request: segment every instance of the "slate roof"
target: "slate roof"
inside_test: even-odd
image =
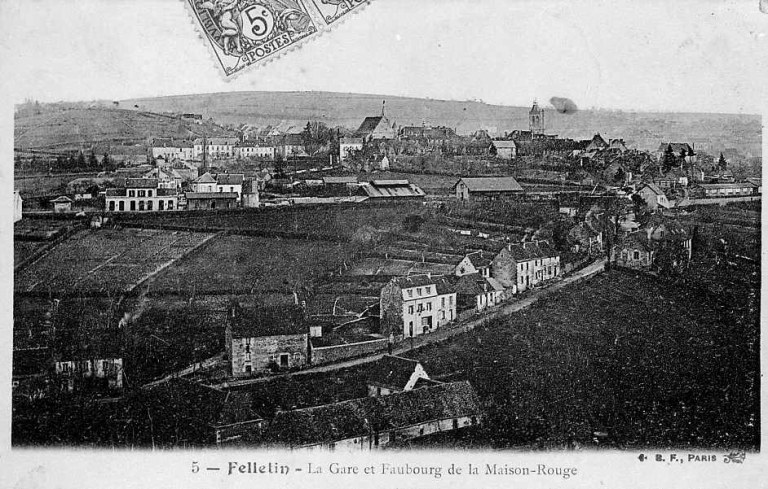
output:
[[[516,243],[508,245],[508,249],[511,253],[515,261],[527,261],[537,259],[553,257],[559,256],[558,252],[546,241],[542,241],[532,242]]]
[[[292,335],[308,334],[309,328],[306,322],[301,308],[295,307],[260,307],[256,308],[238,308],[235,317],[230,320],[231,331],[234,338],[247,338],[271,336]]]
[[[414,184],[410,184],[407,180],[375,180],[368,183],[363,183],[361,186],[362,192],[369,197],[376,198],[420,198],[425,196],[424,191]]]
[[[658,186],[653,183],[648,183],[644,184],[638,191],[645,187],[649,188],[651,191],[657,195],[664,195],[664,193],[660,190]]]
[[[368,376],[367,383],[375,385],[395,388],[402,391],[410,379],[416,368],[420,363],[419,361],[402,357],[391,355],[386,355],[371,365],[372,373]]]
[[[242,185],[244,178],[244,174],[239,173],[235,174],[230,174],[225,173],[221,174],[218,174],[216,178],[217,185]]]
[[[474,267],[478,269],[481,268],[489,267],[493,261],[493,257],[489,255],[484,254],[483,251],[477,251],[467,254],[467,256]]]
[[[519,184],[514,177],[465,177],[460,179],[457,183],[462,182],[468,187],[469,191],[473,192],[518,191],[522,193],[523,189]]]
[[[187,192],[185,195],[187,200],[202,199],[237,199],[238,195],[236,192]]]
[[[479,399],[473,387],[466,381],[441,384],[380,397],[368,397],[313,407],[277,413],[265,435],[268,442],[284,445],[299,446],[328,443],[390,430],[403,428],[434,420],[450,419],[465,416],[475,416],[481,414]]]
[[[367,134],[373,132],[384,118],[384,116],[371,116],[365,118],[358,129],[357,133]]]
[[[455,292],[452,285],[448,281],[446,277],[442,276],[429,276],[425,274],[421,274],[402,277],[398,277],[392,280],[402,289],[432,285],[436,285],[436,290],[439,295],[449,294]]]
[[[354,176],[327,176],[322,179],[326,185],[331,184],[358,184],[358,179]]]
[[[60,196],[55,199],[51,200],[51,202],[56,203],[69,203],[74,202],[69,197],[65,196]]]
[[[499,148],[511,148],[513,149],[517,147],[517,143],[514,142],[516,141],[495,140],[491,143],[494,147]]]

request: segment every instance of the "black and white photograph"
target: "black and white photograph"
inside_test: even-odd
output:
[[[596,487],[760,487],[767,476],[761,450],[761,342],[762,170],[768,16],[757,1],[648,2],[453,0],[81,0],[0,1],[2,187],[7,196],[3,286],[3,456],[14,468],[0,477],[11,487],[360,487]]]

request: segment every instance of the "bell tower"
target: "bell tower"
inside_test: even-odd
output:
[[[535,99],[529,113],[529,128],[533,137],[540,136],[544,134],[545,121],[544,116],[544,110],[540,107]]]

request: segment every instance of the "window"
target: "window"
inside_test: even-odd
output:
[[[409,314],[413,314],[414,310],[414,308],[411,304],[411,306],[408,306],[408,312]]]
[[[250,347],[250,343],[244,340],[245,353],[248,354],[252,353],[251,352]]]
[[[151,201],[147,201],[147,209],[148,211],[152,211],[153,209],[153,201],[149,200]]]
[[[637,250],[636,249],[633,253],[633,259],[635,260],[639,260],[640,258],[640,252]]]
[[[135,196],[135,191],[133,190],[129,190],[128,195],[130,197],[135,197],[136,195]]]
[[[119,211],[124,211],[125,209],[125,202],[123,201],[119,201],[118,207]]]
[[[173,200],[168,200],[168,210],[173,210],[174,207]]]
[[[251,373],[252,371],[252,366],[250,364],[246,364],[245,367],[245,373]]]
[[[288,367],[289,365],[290,354],[280,354],[280,366],[283,367]]]
[[[428,294],[432,293],[431,292],[431,287],[429,286],[428,285],[425,289],[425,293]]]
[[[146,194],[145,190],[139,190],[138,193],[138,197],[145,197],[146,195]]]
[[[153,192],[152,190],[148,190],[147,193],[148,197],[152,197],[153,196]]]
[[[413,291],[412,289],[408,289],[407,292],[408,297],[411,298],[413,297]]]
[[[234,192],[234,187],[230,186],[230,192]]]
[[[453,306],[453,295],[449,296],[449,305],[452,306]]]
[[[110,201],[109,204],[109,211],[114,211],[115,209],[115,203],[114,201]]]
[[[300,353],[296,352],[295,354],[294,352],[294,365],[298,365],[301,364],[302,356]]]
[[[144,211],[145,209],[145,203],[142,199],[140,202],[139,200],[139,211]]]
[[[159,201],[158,202],[158,210],[163,212],[164,208],[165,201],[161,200]]]
[[[445,297],[442,297],[441,300],[441,308],[444,308],[445,306]]]
[[[420,296],[422,295],[422,290],[421,288],[417,288],[417,295]]]
[[[427,304],[427,310],[430,311],[432,310],[432,304],[433,303],[429,302]]]
[[[134,200],[130,201],[130,209],[131,211],[135,211],[136,209],[136,201],[132,201]]]

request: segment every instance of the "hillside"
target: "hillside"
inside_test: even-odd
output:
[[[499,133],[516,129],[527,129],[528,107],[516,107],[491,105],[475,101],[450,101],[375,95],[350,94],[327,92],[229,92],[136,99],[121,101],[121,105],[138,105],[140,109],[156,112],[193,112],[226,124],[248,123],[258,126],[283,122],[304,125],[308,119],[323,121],[330,126],[339,125],[353,129],[357,128],[364,117],[380,113],[382,100],[386,99],[386,111],[389,118],[399,125],[419,125],[423,122],[434,125],[444,125],[456,128],[459,133],[466,134],[481,128],[495,129]],[[582,139],[591,138],[597,131],[607,137],[623,137],[628,144],[639,149],[656,149],[662,140],[682,140],[694,142],[698,149],[713,152],[732,147],[749,156],[759,156],[761,152],[761,117],[756,115],[688,113],[651,113],[598,110],[581,110],[573,114],[561,114],[550,108],[545,115],[547,131],[565,137]]]
[[[208,121],[200,125],[171,116],[142,111],[102,107],[64,107],[54,104],[42,106],[38,113],[21,112],[16,114],[14,132],[14,147],[26,150],[32,149],[58,151],[85,149],[93,149],[98,153],[119,147],[128,147],[145,142],[149,136],[161,136],[179,138],[188,138],[203,134],[216,135],[226,132],[218,125]]]

